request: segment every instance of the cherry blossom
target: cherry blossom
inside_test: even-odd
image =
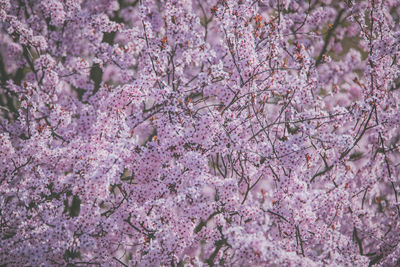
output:
[[[0,0],[0,266],[398,266],[400,262],[400,89],[400,2],[393,0],[332,1],[328,0],[36,0]]]

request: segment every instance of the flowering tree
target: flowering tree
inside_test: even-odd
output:
[[[53,0],[0,0],[0,262],[1,266],[214,266],[400,266],[400,162],[399,151],[400,137],[400,2],[396,0],[335,1],[327,0]]]

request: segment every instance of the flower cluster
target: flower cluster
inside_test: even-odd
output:
[[[0,0],[0,266],[314,266],[400,266],[400,2],[387,0],[334,1],[326,0],[159,0]]]

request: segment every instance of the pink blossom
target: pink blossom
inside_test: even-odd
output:
[[[339,1],[167,0],[163,1],[107,0],[0,0],[0,266],[11,266],[333,266],[399,266],[400,236],[399,176],[400,172],[399,19],[400,1]]]

